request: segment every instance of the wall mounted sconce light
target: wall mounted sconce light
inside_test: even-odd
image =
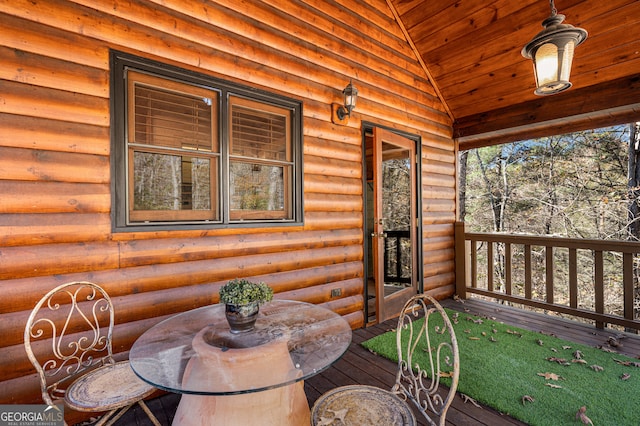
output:
[[[551,15],[541,23],[544,29],[540,32],[528,43],[524,47],[521,52],[524,57],[533,60],[534,70],[537,88],[534,93],[538,95],[548,95],[561,92],[570,88],[573,84],[569,81],[574,51],[575,47],[587,39],[587,31],[568,24],[562,24],[565,18],[563,14],[558,14],[554,4],[554,0],[550,0]]]
[[[351,115],[351,113],[354,109],[356,104],[358,93],[357,88],[353,85],[351,80],[342,92],[343,94],[343,105],[336,104],[332,104],[332,121],[337,124],[346,124]]]

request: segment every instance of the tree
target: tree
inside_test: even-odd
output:
[[[628,155],[629,155],[628,168],[629,214],[628,239],[636,241],[640,240],[640,149],[640,122],[629,124],[630,133]]]
[[[537,235],[557,235],[574,238],[626,239],[628,221],[626,168],[629,134],[629,126],[592,130],[471,150],[466,170],[466,214],[465,221],[469,229],[481,232],[522,232]]]
[[[634,125],[591,130],[483,148],[470,151],[466,162],[459,163],[467,168],[459,174],[466,180],[464,221],[467,229],[473,232],[504,232],[562,236],[572,238],[612,239],[626,240],[630,234],[637,240],[638,215],[640,208],[640,158],[638,136],[638,127]],[[534,294],[544,294],[544,247],[533,248]],[[554,265],[559,302],[569,292],[561,284],[568,274],[566,253],[553,253],[557,261]],[[580,270],[587,271],[578,281],[585,287],[580,291],[591,293],[592,283],[591,271],[593,260],[589,254],[584,253],[579,256]],[[611,278],[611,283],[620,283],[621,260],[613,254],[606,254],[606,276]],[[502,268],[504,255],[503,247],[497,246],[493,258],[494,276],[501,282],[504,278]],[[522,255],[513,247],[513,263],[517,263]],[[635,163],[626,162],[633,147]],[[627,169],[635,171],[627,180]],[[514,282],[523,283],[521,277],[514,277]],[[634,143],[629,144],[631,132]],[[635,216],[629,206],[636,209]]]

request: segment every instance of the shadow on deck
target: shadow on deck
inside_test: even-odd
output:
[[[554,335],[563,339],[591,346],[607,346],[607,342],[610,337],[620,338],[621,333],[625,337],[622,341],[623,345],[617,351],[636,358],[640,355],[640,336],[608,330],[599,330],[590,325],[489,302],[473,299],[468,300],[463,303],[448,299],[441,302],[443,306],[475,315],[494,318],[499,321],[522,328]],[[335,387],[350,384],[365,384],[390,389],[395,379],[396,364],[372,353],[360,346],[361,342],[395,328],[396,320],[390,320],[384,323],[370,327],[354,330],[352,343],[343,357],[330,368],[306,381],[305,389],[310,406],[325,392]],[[525,424],[489,408],[476,406],[470,402],[466,402],[457,394],[447,416],[447,424],[457,426],[473,425],[502,426],[525,425]],[[163,425],[170,425],[180,399],[180,395],[166,394],[148,401],[148,405]],[[116,424],[120,426],[133,425],[147,426],[152,424],[139,407],[125,414]],[[421,425],[426,425],[420,414],[415,415]]]

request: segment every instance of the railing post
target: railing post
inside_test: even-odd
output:
[[[466,261],[467,257],[465,239],[465,231],[464,222],[455,222],[454,227],[454,237],[455,241],[454,243],[455,261],[456,293],[459,298],[466,299],[466,278],[467,274],[466,267]]]

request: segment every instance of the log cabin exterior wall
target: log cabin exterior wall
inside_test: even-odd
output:
[[[118,0],[38,1],[12,0],[0,2],[0,251],[0,403],[39,403],[39,387],[23,348],[23,331],[26,318],[38,299],[58,283],[86,279],[102,285],[115,301],[116,315],[114,350],[122,359],[136,338],[148,327],[175,313],[217,302],[219,286],[237,275],[262,280],[273,286],[277,297],[323,304],[346,317],[354,329],[364,325],[363,261],[362,125],[364,121],[420,136],[422,143],[422,204],[424,289],[446,296],[454,292],[454,224],[456,217],[456,154],[451,121],[385,0],[345,2],[268,0],[247,2],[220,0],[209,2],[173,0]],[[304,226],[286,227],[111,233],[109,56],[111,48],[303,101]],[[340,102],[342,89],[351,78],[360,91],[358,106],[346,127],[331,122],[331,103]],[[342,288],[342,296],[331,298],[333,288]]]

